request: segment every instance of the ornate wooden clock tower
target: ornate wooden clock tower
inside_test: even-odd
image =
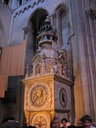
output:
[[[37,53],[32,60],[32,64],[33,68],[32,72],[29,76],[27,71],[26,76],[23,82],[25,86],[24,101],[24,108],[25,116],[27,120],[27,123],[31,125],[35,125],[38,128],[50,128],[50,123],[53,117],[55,116],[61,119],[61,118],[65,117],[68,118],[69,114],[72,110],[71,101],[72,96],[71,93],[71,88],[73,84],[70,80],[69,75],[68,77],[69,72],[67,62],[67,51],[63,49],[60,51],[58,51],[57,46],[57,37],[55,32],[51,25],[49,20],[47,19],[46,19],[44,24],[41,26],[38,37],[37,36],[38,46],[39,46],[37,52]]]

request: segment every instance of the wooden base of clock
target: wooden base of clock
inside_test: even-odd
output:
[[[64,117],[65,115],[66,119],[68,115],[71,110],[71,88],[73,84],[70,80],[67,79],[56,74],[46,74],[48,75],[33,77],[29,77],[23,80],[24,86],[25,84],[24,101],[24,108],[25,116],[27,120],[27,123],[31,125],[35,125],[38,128],[48,128],[50,127],[50,123],[54,116],[59,117],[60,119]]]

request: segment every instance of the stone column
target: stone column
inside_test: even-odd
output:
[[[18,4],[17,0],[12,0],[12,4],[11,8],[14,9],[18,6]]]
[[[74,80],[74,90],[75,106],[75,114],[76,118],[75,116],[76,121],[77,123],[77,121],[82,115],[88,113],[86,114],[90,114],[90,101],[89,92],[90,92],[89,88],[88,77],[89,79],[88,74],[89,71],[88,70],[89,68],[87,64],[88,64],[88,53],[86,53],[87,49],[86,44],[85,27],[84,23],[87,23],[84,20],[84,13],[82,9],[82,1],[78,1],[74,0],[76,1],[71,0],[72,15],[73,21],[74,32],[74,36],[75,37],[71,38],[72,44],[72,50],[73,60]]]
[[[91,115],[94,121],[96,122],[96,113],[95,109],[96,103],[96,94],[95,96],[96,90],[95,84],[96,74],[95,70],[96,68],[96,46],[95,48],[96,44],[96,0],[85,0],[85,8],[87,16],[86,25],[86,32],[88,36],[86,36],[87,38],[88,52],[89,58],[88,56],[89,61],[88,59],[89,63],[89,78],[91,79],[88,79],[89,87],[90,91],[89,96],[90,94],[90,107]]]
[[[96,90],[95,84],[95,80],[96,76],[95,78],[96,74],[95,70],[96,68],[96,60],[95,62],[96,58],[96,46],[95,48],[96,44],[96,10],[93,10],[93,11],[90,16],[89,19],[89,24],[91,39],[90,37],[89,47],[89,51],[90,57],[89,55],[90,69],[90,75],[91,79],[90,92],[91,109],[92,118],[96,121],[96,113],[95,109],[96,103],[96,98],[95,94]]]
[[[62,46],[62,38],[61,34],[62,36],[61,29],[60,16],[60,14],[58,10],[56,13],[56,27],[58,39],[57,42],[59,50],[60,50],[60,49]]]

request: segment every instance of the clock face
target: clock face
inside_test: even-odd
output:
[[[33,124],[35,126],[37,127],[35,128],[47,128],[47,123],[46,119],[42,116],[40,116],[42,115],[38,116],[34,119]]]
[[[60,91],[59,95],[60,103],[63,108],[66,107],[67,101],[67,94],[65,89],[63,88],[61,88]]]
[[[35,107],[40,107],[41,106],[46,102],[47,98],[47,90],[45,86],[41,85],[37,85],[33,88],[32,89],[30,94],[31,104]]]

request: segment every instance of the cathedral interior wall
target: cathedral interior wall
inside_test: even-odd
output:
[[[3,39],[1,40],[0,45],[15,45],[19,44],[23,41],[21,40],[26,40],[27,42],[26,62],[25,60],[26,65],[31,63],[31,59],[34,55],[35,53],[33,44],[35,43],[34,38],[32,35],[32,23],[31,21],[34,13],[35,14],[36,9],[37,10],[42,9],[46,11],[46,14],[44,13],[43,12],[44,16],[48,13],[50,17],[51,16],[55,14],[55,16],[59,6],[59,5],[64,4],[68,9],[68,18],[69,22],[70,30],[68,37],[68,46],[70,47],[71,51],[70,50],[72,57],[71,68],[73,68],[72,77],[72,78],[74,82],[74,88],[73,86],[74,92],[74,99],[75,117],[76,121],[84,114],[90,114],[94,120],[95,123],[96,119],[96,113],[95,109],[96,103],[96,98],[95,94],[96,90],[95,84],[96,68],[96,48],[95,44],[96,36],[96,17],[94,22],[94,20],[93,15],[89,13],[91,8],[94,13],[94,9],[96,11],[93,5],[95,5],[96,5],[96,3],[94,4],[94,0],[93,0],[93,4],[92,3],[90,4],[89,0],[86,3],[86,0],[82,1],[72,0],[67,1],[65,0],[54,0],[50,1],[50,0],[41,1],[37,2],[34,0],[22,5],[13,11],[13,15],[12,12],[7,8],[6,10],[5,8],[1,3],[0,6],[0,10],[4,12],[0,14],[0,19],[2,23],[2,25],[0,24],[2,27],[4,31],[4,41]],[[60,30],[59,32],[60,27],[59,24],[57,25],[58,21],[58,17],[56,20],[55,18],[55,26],[57,29],[57,33],[59,34],[58,45],[59,49],[61,48],[63,44],[61,41]],[[26,35],[26,28],[30,27],[29,28],[31,28],[31,31],[27,30],[28,35],[27,33]],[[8,19],[7,20],[4,18],[8,17]],[[0,35],[1,37],[2,35],[2,31]],[[2,40],[3,40],[4,43],[2,44]],[[11,17],[12,15],[12,19],[11,21]],[[60,21],[60,16],[59,19]],[[11,23],[11,28],[10,26]]]
[[[49,3],[51,2],[49,1],[42,2],[36,3],[35,1],[31,1],[27,4],[23,6],[20,7],[13,12],[13,16],[12,31],[12,36],[9,38],[11,38],[11,42],[12,46],[14,44],[18,44],[18,42],[21,42],[23,38],[23,28],[27,26],[28,22],[30,19],[31,16],[32,18],[32,13],[33,13],[38,9],[43,9],[47,11],[49,15],[49,16],[53,14],[54,14],[54,12],[56,8],[59,4],[64,4],[67,2],[63,1],[65,2],[55,1],[53,0],[52,2],[52,3]],[[50,8],[51,6],[52,5],[52,8]],[[56,4],[52,4],[53,3],[55,3]],[[39,4],[39,8],[38,6]]]
[[[5,5],[0,2],[0,45],[2,46],[6,46],[10,45],[8,44],[10,32],[10,28],[12,13],[11,9],[9,9],[9,7]]]

